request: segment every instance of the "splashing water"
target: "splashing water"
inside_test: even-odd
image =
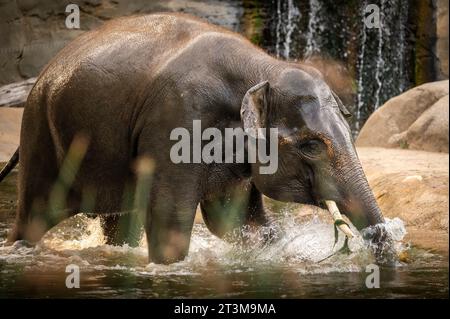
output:
[[[339,232],[338,242],[334,245],[334,227],[317,216],[308,221],[289,213],[279,215],[274,224],[281,231],[277,239],[270,243],[261,240],[274,229],[267,227],[256,230],[244,229],[228,236],[228,241],[222,240],[211,234],[204,224],[194,224],[189,253],[185,260],[169,265],[148,264],[147,247],[144,235],[138,247],[106,245],[99,220],[80,215],[67,220],[47,234],[36,247],[28,247],[18,242],[11,246],[0,245],[0,297],[21,295],[69,297],[77,296],[174,297],[186,297],[289,296],[294,297],[329,296],[335,291],[323,287],[337,285],[364,283],[365,267],[375,261],[369,244],[359,236],[349,241],[350,254],[337,253],[344,244],[344,236]],[[391,235],[397,251],[415,252],[410,247],[402,242],[406,232],[403,222],[397,218],[391,220],[386,219],[385,229]],[[82,289],[76,291],[65,289],[66,267],[69,263],[80,266]],[[398,262],[395,272],[411,265]],[[428,265],[432,255],[419,254]],[[350,296],[356,296],[351,292],[362,287],[350,286]]]
[[[338,251],[344,243],[344,236],[340,234],[338,242],[334,245],[334,226],[322,221],[317,217],[303,224],[293,216],[285,214],[275,222],[283,232],[273,243],[265,243],[262,239],[271,228],[266,227],[256,230],[243,229],[239,234],[231,234],[226,242],[211,234],[202,223],[194,226],[188,257],[183,261],[167,266],[161,266],[153,264],[146,264],[147,254],[145,235],[139,247],[133,248],[127,245],[119,246],[105,245],[99,218],[93,219],[83,216],[78,216],[60,226],[46,235],[40,244],[34,248],[24,246],[0,247],[0,258],[12,262],[30,262],[37,261],[39,265],[47,267],[58,267],[56,260],[68,259],[96,269],[108,269],[127,268],[146,273],[178,273],[193,274],[210,264],[245,269],[252,267],[276,267],[288,265],[303,273],[308,272],[336,272],[359,271],[374,260],[367,245],[360,236],[349,241],[350,255],[337,254],[322,262],[318,262]],[[397,250],[405,250],[401,241],[406,233],[403,223],[400,219],[387,220],[386,229],[393,237]]]

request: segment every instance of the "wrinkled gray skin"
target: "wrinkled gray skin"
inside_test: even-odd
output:
[[[137,157],[148,156],[155,160],[155,173],[149,197],[145,222],[150,262],[169,263],[182,259],[187,255],[196,207],[200,202],[205,223],[214,234],[222,236],[231,229],[242,224],[263,225],[268,223],[262,203],[261,194],[282,201],[317,204],[326,199],[335,201],[358,229],[383,222],[383,217],[366,180],[352,140],[349,127],[344,117],[348,113],[317,71],[311,67],[277,60],[254,46],[241,36],[185,15],[161,14],[118,19],[104,24],[101,28],[85,33],[63,49],[42,72],[27,101],[23,117],[20,150],[19,201],[16,225],[9,239],[13,241],[23,239],[34,242],[40,239],[46,231],[68,216],[79,213],[83,190],[95,191],[96,204],[92,212],[102,214],[109,243],[117,242],[120,220],[128,217],[108,214],[123,210],[124,187],[133,188],[135,179],[132,167]],[[191,130],[193,119],[201,119],[203,128],[216,127],[222,130],[226,127],[252,126],[252,119],[262,127],[276,127],[280,130],[278,171],[272,175],[259,175],[258,164],[173,164],[169,158],[170,148],[176,141],[169,141],[171,129],[183,126]],[[65,213],[49,216],[47,212],[49,193],[74,136],[80,132],[89,137],[89,148],[69,194]]]

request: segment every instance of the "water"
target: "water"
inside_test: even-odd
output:
[[[338,92],[349,108],[355,115],[351,125],[355,136],[372,113],[392,97],[400,94],[414,85],[414,45],[410,40],[415,36],[410,26],[414,22],[410,11],[414,9],[408,0],[379,0],[341,3],[321,0],[298,1],[286,0],[276,0],[268,10],[277,14],[268,23],[268,38],[264,44],[267,50],[279,57],[294,60],[306,60],[315,56],[338,61],[347,67],[354,82],[353,94]],[[364,10],[369,3],[375,5],[379,8],[380,20],[380,28],[367,27],[364,22],[368,14]]]
[[[304,55],[306,59],[307,58],[316,54],[320,54],[320,46],[318,42],[319,35],[319,31],[323,29],[323,25],[321,23],[319,13],[321,8],[319,0],[310,0],[309,2],[310,8],[306,39],[306,46]]]
[[[276,9],[277,14],[276,19],[276,25],[275,29],[276,31],[275,52],[277,57],[282,57],[288,60],[291,56],[291,44],[292,46],[294,32],[298,27],[299,20],[301,19],[301,14],[298,8],[295,4],[293,0],[289,0],[285,1],[281,0],[277,0]]]
[[[189,254],[185,261],[169,265],[148,264],[146,244],[143,237],[138,248],[105,245],[99,220],[80,215],[67,220],[47,234],[36,247],[26,247],[18,243],[14,246],[4,246],[6,230],[12,225],[15,196],[15,174],[0,185],[0,297],[53,297],[76,298],[86,297],[137,298],[188,298],[192,297],[254,298],[263,297],[286,298],[363,298],[448,297],[448,263],[446,257],[409,246],[403,240],[406,230],[401,219],[389,220],[387,228],[394,238],[398,251],[403,253],[405,262],[398,262],[397,267],[381,268],[380,289],[367,289],[365,285],[367,265],[373,262],[373,257],[364,242],[359,238],[349,241],[350,254],[336,254],[327,259],[320,261],[341,248],[343,243],[342,235],[333,249],[334,234],[332,225],[317,216],[308,219],[296,217],[285,207],[279,214],[277,220],[283,233],[275,244],[262,245],[260,238],[264,230],[255,233],[246,231],[247,243],[243,245],[240,241],[226,242],[212,236],[203,224],[195,224]],[[64,283],[68,274],[64,271],[69,263],[80,266],[80,289],[67,289]]]

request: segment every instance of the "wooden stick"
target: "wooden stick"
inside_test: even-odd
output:
[[[329,200],[325,200],[325,203],[335,222],[338,221],[343,221],[342,215],[341,215],[339,210],[336,204],[336,202]],[[337,226],[347,237],[351,238],[355,237],[355,236],[347,224],[343,223]]]

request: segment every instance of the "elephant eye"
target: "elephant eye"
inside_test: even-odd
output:
[[[321,141],[317,140],[311,140],[304,142],[300,143],[299,147],[300,151],[304,156],[309,157],[316,157],[320,155],[324,149],[324,145]]]

